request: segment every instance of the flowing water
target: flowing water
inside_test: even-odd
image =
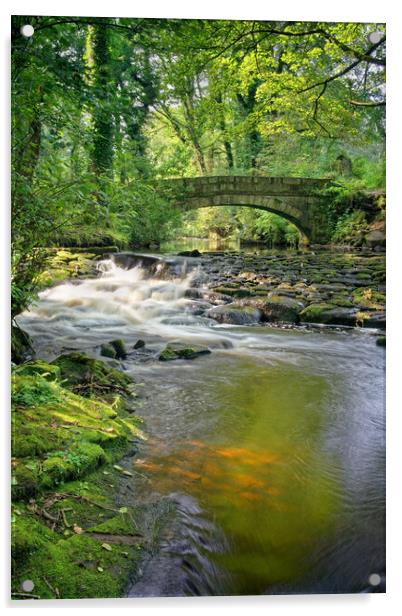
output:
[[[98,354],[100,344],[121,337],[130,350],[139,338],[145,341],[145,348],[130,352],[123,366],[142,386],[142,414],[148,438],[136,457],[127,461],[134,475],[129,486],[137,502],[151,507],[169,501],[173,512],[161,532],[159,546],[144,567],[143,576],[128,591],[129,596],[286,593],[309,592],[359,592],[383,589],[384,571],[385,416],[384,411],[384,350],[375,345],[375,337],[364,331],[333,332],[329,331],[282,330],[259,326],[240,327],[220,325],[202,316],[206,302],[185,296],[198,270],[186,271],[186,259],[175,262],[168,277],[162,259],[151,274],[138,264],[128,270],[109,260],[100,263],[101,277],[58,285],[43,292],[37,305],[19,318],[19,324],[32,335],[38,356],[50,359],[63,352],[79,349]],[[213,353],[196,359],[161,362],[156,357],[169,340],[208,346]]]

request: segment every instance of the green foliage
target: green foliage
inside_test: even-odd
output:
[[[256,218],[255,226],[255,230],[257,237],[262,239],[270,246],[278,246],[276,245],[297,247],[300,240],[300,234],[295,226],[284,219],[274,214],[262,212],[260,212]]]
[[[51,402],[60,401],[59,392],[52,383],[50,383],[42,376],[37,375],[35,378],[28,378],[21,382],[17,381],[18,386],[14,381],[12,391],[12,403],[18,406],[33,406],[33,407]]]
[[[346,244],[361,242],[364,234],[368,229],[367,221],[364,212],[358,210],[342,215],[337,221],[334,232],[332,236],[333,241],[340,243],[348,243]]]
[[[271,22],[185,21],[170,24],[160,35],[164,51],[157,54],[156,65],[160,72],[161,87],[154,113],[149,124],[151,143],[158,144],[158,157],[164,158],[163,168],[168,167],[168,156],[172,160],[174,150],[188,153],[188,173],[249,173],[256,168],[262,173],[299,175],[313,177],[336,174],[334,163],[338,155],[344,152],[353,159],[366,156],[368,151],[379,183],[383,182],[382,165],[384,133],[384,116],[382,102],[384,75],[384,37],[379,44],[367,50],[367,37],[374,30],[384,32],[383,24],[279,23]],[[160,134],[162,130],[164,144],[170,128],[169,148],[162,147]],[[366,172],[362,173],[356,164],[356,174],[365,180]],[[369,105],[359,105],[359,99]]]
[[[184,235],[199,237],[209,237],[214,239],[225,238],[238,238],[245,241],[262,241],[268,246],[287,246],[296,247],[300,241],[300,233],[294,225],[283,218],[272,213],[260,211],[250,208],[229,207],[203,208],[197,211],[191,212],[184,217]]]

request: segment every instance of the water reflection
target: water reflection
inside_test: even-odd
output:
[[[304,374],[295,369],[272,368],[268,371],[248,358],[230,364],[230,378],[217,389],[211,383],[207,386],[214,389],[213,400],[216,422],[212,431],[199,435],[205,438],[185,440],[170,447],[170,452],[160,451],[158,441],[148,444],[147,458],[134,461],[135,467],[151,477],[153,489],[162,494],[177,490],[195,497],[223,531],[230,544],[230,550],[211,556],[216,563],[231,574],[225,590],[228,594],[259,593],[266,591],[271,585],[296,579],[306,574],[308,557],[322,536],[327,536],[336,529],[336,515],[340,506],[340,481],[338,468],[329,454],[321,448],[326,419],[326,397],[329,389],[325,378]],[[207,415],[211,409],[203,409]]]

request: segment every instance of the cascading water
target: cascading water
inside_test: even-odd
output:
[[[274,329],[258,326],[222,326],[202,315],[209,306],[202,294],[188,291],[199,276],[195,262],[178,261],[167,268],[164,260],[154,262],[151,272],[137,261],[127,270],[120,261],[106,260],[99,263],[100,277],[65,283],[43,291],[37,304],[18,318],[19,325],[31,334],[38,356],[48,359],[75,349],[99,355],[101,344],[116,339],[124,339],[129,355],[121,365],[143,384],[141,415],[145,418],[148,441],[141,446],[138,456],[127,462],[134,472],[126,497],[147,505],[167,500],[175,513],[164,531],[159,550],[147,564],[142,578],[128,591],[129,595],[238,594],[285,592],[359,592],[368,588],[371,573],[384,573],[384,353],[365,332],[319,332]],[[195,361],[158,362],[158,353],[170,341],[207,346],[213,353]],[[145,351],[132,348],[139,338],[145,341]]]

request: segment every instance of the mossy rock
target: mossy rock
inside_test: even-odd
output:
[[[41,288],[46,287],[63,282],[69,278],[75,278],[83,275],[88,276],[96,273],[96,267],[93,259],[96,255],[91,252],[80,252],[78,253],[62,249],[53,254],[50,250],[47,260],[47,266],[45,270],[41,272],[37,279],[37,283]]]
[[[356,275],[356,279],[359,280],[370,280],[371,276],[371,273],[367,272],[360,272]]]
[[[386,301],[385,294],[381,293],[370,287],[364,287],[362,288],[354,289],[352,292],[352,297],[354,302],[359,308],[377,310],[383,309],[385,305]]]
[[[127,355],[127,352],[126,347],[124,341],[120,339],[117,339],[112,341],[111,340],[110,344],[113,348],[115,351],[117,360],[118,359],[126,359]]]
[[[12,518],[11,531],[11,555],[12,573],[18,568],[18,565],[42,547],[45,547],[48,542],[54,542],[58,536],[51,532],[46,526],[35,519],[33,515],[21,515],[21,505],[18,509],[20,515],[14,514]]]
[[[235,297],[239,297],[239,298],[251,296],[253,295],[253,291],[249,289],[242,287],[236,288],[232,288],[229,286],[220,286],[215,288],[214,289],[215,292],[221,294]]]
[[[139,530],[131,513],[127,507],[123,507],[125,512],[122,511],[107,520],[96,525],[87,530],[90,533],[106,533],[112,535],[123,535],[132,536],[138,534]]]
[[[32,340],[28,333],[23,330],[18,326],[12,325],[11,328],[11,357],[12,361],[16,364],[20,364],[28,358],[34,356],[33,345]]]
[[[65,451],[49,453],[47,459],[42,462],[42,471],[40,477],[40,486],[46,488],[68,480],[78,478],[104,463],[107,459],[104,449],[99,444],[82,441],[73,445]]]
[[[128,508],[124,507],[117,511],[110,500],[112,468],[104,472],[105,463],[116,461],[133,448],[133,441],[141,437],[137,418],[128,413],[123,398],[115,393],[121,389],[118,385],[114,391],[114,398],[107,403],[100,400],[80,396],[65,388],[58,378],[67,366],[37,361],[18,367],[13,371],[12,390],[12,488],[13,502],[12,525],[12,596],[18,600],[22,582],[28,579],[34,582],[33,594],[41,599],[56,598],[118,597],[123,595],[128,579],[136,573],[141,556],[143,539]],[[110,370],[101,362],[96,362],[95,376],[102,379],[114,377],[114,373],[124,378],[122,384],[132,382],[124,375]],[[85,355],[82,364],[88,366]],[[107,544],[107,536],[114,538]]]
[[[12,489],[14,498],[25,498],[72,478],[83,476],[99,465],[105,463],[111,450],[124,446],[130,441],[141,436],[137,418],[129,414],[119,396],[115,397],[113,402],[106,404],[100,401],[79,396],[64,388],[57,382],[49,382],[40,374],[22,375],[17,371],[13,374],[12,389],[12,438],[13,476]]]
[[[13,465],[11,481],[11,492],[13,500],[19,500],[33,496],[38,492],[40,483],[39,478],[39,472],[40,466],[37,460],[27,459],[29,460],[13,460]],[[30,464],[31,468],[28,467]]]
[[[204,316],[215,320],[221,323],[233,324],[236,325],[248,325],[257,323],[261,321],[262,314],[260,310],[252,306],[237,304],[227,304],[229,305],[216,306],[206,311]]]
[[[299,322],[299,315],[304,307],[303,303],[295,299],[282,295],[270,294],[266,301],[257,304],[263,315],[263,320],[270,322],[277,322],[295,323]]]
[[[106,357],[113,359],[116,358],[116,351],[112,345],[108,343],[101,345],[100,352],[101,356]]]
[[[129,387],[133,381],[129,376],[115,369],[108,366],[103,362],[90,357],[83,353],[79,352],[72,352],[72,353],[61,355],[51,363],[59,367],[61,379],[65,381],[65,385],[74,391],[78,391],[82,395],[90,395],[94,393],[103,393],[105,394],[118,391],[128,394],[130,393]]]
[[[40,375],[44,378],[49,381],[55,381],[60,379],[60,369],[57,365],[53,365],[46,362],[40,359],[36,359],[25,363],[21,365],[18,369],[18,374],[25,376]]]
[[[167,345],[163,351],[159,355],[159,361],[170,361],[180,359],[194,359],[203,355],[209,354],[212,352],[207,348],[193,345],[190,347],[180,344],[176,343],[172,343]]]
[[[327,303],[333,306],[338,307],[348,308],[352,308],[354,307],[354,303],[346,296],[335,296],[328,300],[327,299]]]
[[[386,345],[386,337],[384,336],[379,336],[376,340],[376,345],[381,347],[385,347]]]
[[[356,310],[348,308],[334,308],[334,305],[322,303],[323,304],[311,304],[300,313],[300,318],[301,322],[316,323],[335,325],[352,326],[356,326]]]

